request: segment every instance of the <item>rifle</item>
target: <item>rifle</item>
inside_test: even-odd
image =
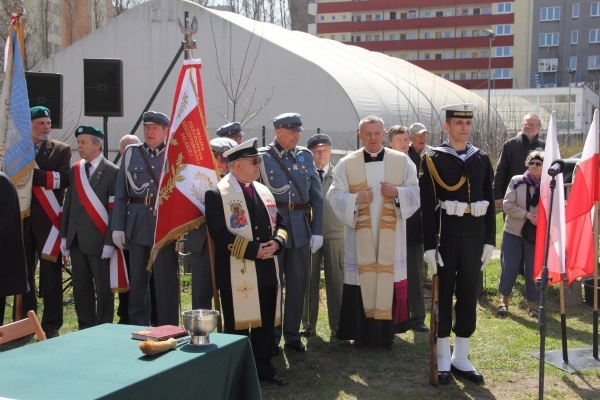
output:
[[[436,387],[439,383],[438,374],[437,345],[439,321],[439,304],[438,300],[439,292],[439,280],[436,269],[436,273],[432,275],[432,293],[430,317],[430,327],[429,338],[431,351],[430,368],[430,384]],[[441,209],[440,211],[440,220],[439,231],[436,237],[436,245],[435,262],[437,265],[440,244],[441,228]]]

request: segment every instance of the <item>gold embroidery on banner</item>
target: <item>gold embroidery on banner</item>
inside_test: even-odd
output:
[[[208,176],[204,173],[199,171],[194,174],[193,181],[194,179],[194,184],[192,184],[191,189],[192,194],[200,203],[205,204],[205,195],[206,191],[212,187],[212,182]],[[198,183],[198,186],[195,185]]]
[[[180,182],[184,181],[184,177],[181,173],[187,166],[186,164],[182,164],[184,154],[180,153],[177,158],[176,162],[171,167],[170,176],[167,183],[164,187],[160,189],[159,196],[159,206],[163,204],[164,201],[169,200],[171,194],[175,187],[175,182]]]
[[[187,107],[188,101],[188,97],[187,93],[184,92],[182,96],[182,100],[180,104],[180,107],[178,108],[176,118],[180,120],[181,116]]]

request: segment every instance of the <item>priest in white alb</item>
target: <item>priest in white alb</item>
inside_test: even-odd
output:
[[[327,198],[337,218],[345,227],[345,243],[344,284],[339,325],[337,337],[342,340],[354,340],[355,345],[381,345],[389,348],[393,344],[394,334],[404,332],[410,328],[407,298],[407,278],[406,221],[420,206],[419,184],[415,166],[405,154],[388,148],[384,148],[382,144],[386,134],[383,120],[376,116],[367,116],[360,121],[358,135],[365,146],[345,157],[333,168],[334,181],[327,194]]]

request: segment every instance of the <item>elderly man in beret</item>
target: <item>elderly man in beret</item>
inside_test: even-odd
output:
[[[313,155],[307,148],[297,146],[303,128],[300,113],[286,113],[275,117],[273,121],[276,137],[275,141],[259,150],[264,160],[261,170],[261,180],[272,192],[275,197],[278,210],[288,228],[289,239],[283,252],[279,257],[280,275],[282,282],[285,275],[285,304],[283,326],[283,333],[286,348],[299,352],[305,352],[305,347],[301,340],[300,329],[310,253],[318,252],[323,243],[323,196],[320,178],[315,166]],[[279,354],[279,344],[282,334],[280,326],[276,329],[275,354]]]
[[[212,299],[213,295],[208,246],[206,241],[207,233],[207,226],[204,224],[198,228],[188,232],[187,237],[187,248],[191,253],[192,293],[192,309],[212,309]],[[215,158],[221,178],[229,172],[227,164],[229,161],[224,155],[225,152],[235,147],[237,143],[230,139],[225,137],[220,137],[210,140],[211,149]]]
[[[118,170],[114,164],[104,158],[102,154],[104,134],[101,130],[91,126],[81,126],[76,129],[77,146],[81,159],[71,167],[71,183],[65,199],[64,209],[60,232],[61,241],[60,248],[64,256],[71,256],[74,298],[79,330],[105,323],[112,323],[114,311],[113,295],[110,285],[110,260],[115,250],[109,228],[109,220],[114,199]]]
[[[476,328],[477,300],[477,285],[480,275],[490,260],[495,243],[496,226],[493,188],[493,169],[488,155],[468,142],[472,129],[472,120],[477,107],[474,103],[444,105],[446,117],[444,128],[448,135],[448,140],[437,147],[433,148],[422,163],[422,176],[420,183],[422,222],[425,260],[439,277],[439,320],[437,345],[438,375],[440,384],[449,384],[451,373],[477,383],[484,382],[483,374],[476,370],[469,359],[470,349],[470,339]],[[452,355],[449,340],[452,330],[456,336]]]
[[[299,332],[306,337],[316,333],[316,328],[319,306],[320,268],[323,261],[324,268],[329,325],[332,337],[336,337],[338,328],[343,285],[344,243],[344,227],[337,219],[329,203],[325,201],[323,207],[323,234],[324,240],[322,248],[312,255],[312,261],[308,271],[307,284],[302,321],[303,329]],[[323,194],[327,193],[333,181],[333,166],[331,162],[331,138],[325,134],[317,134],[308,138],[307,147],[313,154],[315,163],[321,182]]]
[[[31,310],[37,311],[37,304],[35,278],[37,261],[39,258],[40,270],[40,291],[43,295],[44,310],[41,324],[48,338],[56,337],[63,323],[62,259],[60,252],[52,251],[45,252],[44,249],[59,249],[56,245],[59,239],[57,227],[54,223],[61,211],[65,190],[69,185],[70,163],[72,150],[69,145],[50,138],[51,126],[51,114],[48,108],[40,106],[30,108],[31,122],[31,135],[36,155],[35,160],[36,164],[33,175],[33,192],[30,209],[30,216],[23,220],[23,234],[28,272],[28,279],[30,291],[23,296],[22,308],[23,314],[16,316],[16,320],[26,318],[26,311]],[[44,209],[42,204],[58,204],[58,209],[52,211]]]
[[[217,130],[217,137],[228,138],[234,140],[238,144],[242,143],[244,135],[240,122],[233,122],[222,126]]]
[[[158,194],[159,182],[164,163],[165,151],[165,138],[167,137],[170,120],[164,113],[149,111],[143,114],[144,134],[144,144],[131,144],[125,150],[119,172],[111,228],[114,243],[121,248],[129,245],[130,270],[129,323],[133,325],[149,326],[151,322],[150,279],[153,274],[155,288],[157,324],[179,325],[179,303],[178,256],[175,250],[175,243],[168,245],[158,253],[151,271],[146,269],[153,244],[156,225],[156,216],[155,205]]]

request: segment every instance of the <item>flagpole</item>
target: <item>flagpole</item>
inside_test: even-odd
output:
[[[210,266],[213,295],[215,310],[219,312],[217,326],[217,332],[220,333],[222,332],[222,320],[220,304],[219,295],[216,283],[215,274],[215,264],[214,243],[210,234],[207,227],[207,242],[209,253],[209,260]]]
[[[539,317],[540,341],[539,387],[538,394],[539,400],[543,399],[544,393],[545,353],[546,325],[546,312],[545,307],[546,295],[546,291],[548,284],[549,274],[548,263],[548,259],[550,243],[550,235],[552,219],[552,213],[554,202],[554,191],[556,187],[556,176],[551,175],[551,180],[549,184],[550,190],[550,202],[547,214],[548,222],[547,220],[544,254],[544,259],[539,287],[541,292],[540,296]]]
[[[594,225],[594,245],[595,249],[594,254],[594,272],[593,277],[594,287],[594,296],[593,319],[593,357],[598,361],[598,252],[599,248],[598,241],[598,214],[599,210],[598,207],[600,202],[595,202]]]
[[[562,275],[560,283],[560,297],[561,319],[561,331],[562,347],[563,361],[565,364],[569,364],[568,355],[567,337],[566,326],[566,315],[565,311],[564,288],[564,275]]]

